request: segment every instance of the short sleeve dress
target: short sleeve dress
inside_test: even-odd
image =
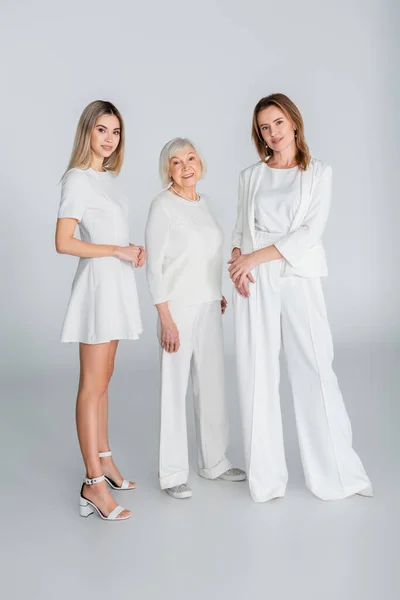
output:
[[[80,258],[73,284],[61,335],[61,342],[80,342],[90,344],[97,344],[122,339],[138,339],[142,331],[141,319],[133,264],[114,257]],[[63,178],[58,218],[73,218],[78,220],[80,235],[83,241],[98,244],[129,246],[128,215],[128,204],[127,199],[119,186],[118,177],[111,172],[97,172],[92,169],[70,169]]]

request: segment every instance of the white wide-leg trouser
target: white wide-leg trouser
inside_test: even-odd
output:
[[[251,296],[247,300],[234,292],[236,349],[238,382],[242,413],[246,463],[251,494],[255,501],[262,502],[284,495],[288,478],[284,450],[279,392],[279,353],[282,339],[292,390],[301,456],[307,487],[318,497],[324,500],[344,498],[357,493],[372,495],[371,485],[358,456],[352,447],[352,433],[349,419],[332,365],[333,347],[320,278],[281,277],[283,260],[261,264],[256,271],[256,284],[251,285]]]
[[[228,430],[225,400],[224,377],[224,359],[223,336],[220,300],[185,307],[170,303],[170,311],[179,331],[181,345],[178,352],[170,354],[161,349],[161,414],[160,437],[159,474],[161,488],[165,489],[187,482],[189,470],[186,411],[186,395],[190,376],[192,380],[198,453],[199,474],[206,478],[213,479],[218,477],[232,466],[225,456],[228,444]],[[158,322],[158,335],[160,340],[160,326]]]

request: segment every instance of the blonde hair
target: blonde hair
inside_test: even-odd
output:
[[[125,132],[124,123],[121,115],[117,108],[110,102],[101,100],[97,100],[92,102],[84,109],[79,120],[77,128],[70,160],[66,172],[73,168],[77,168],[85,170],[89,168],[92,160],[91,141],[91,136],[96,123],[100,116],[105,115],[114,115],[118,118],[120,126],[120,138],[118,146],[111,156],[105,159],[103,163],[104,169],[112,171],[117,175],[120,171],[123,163],[125,144]]]
[[[165,144],[161,151],[159,159],[159,173],[162,184],[166,187],[170,185],[173,180],[169,173],[169,162],[175,153],[188,147],[192,147],[199,159],[201,166],[201,179],[206,174],[206,164],[202,156],[190,139],[178,137],[171,140]]]
[[[296,160],[301,170],[306,170],[311,160],[309,149],[305,139],[304,128],[304,123],[300,112],[296,105],[285,95],[281,93],[276,93],[263,98],[256,105],[253,113],[252,130],[252,139],[256,147],[260,159],[265,163],[273,153],[273,149],[266,147],[266,143],[262,136],[257,120],[258,114],[264,109],[273,105],[277,107],[293,122],[296,133],[295,141],[296,145]]]

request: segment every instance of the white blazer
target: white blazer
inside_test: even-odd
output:
[[[325,254],[321,239],[328,217],[332,193],[332,170],[329,164],[313,158],[306,171],[301,171],[301,200],[288,234],[283,236],[274,244],[285,259],[283,276],[297,275],[305,277],[322,277],[327,275],[327,267]],[[241,171],[239,179],[239,191],[237,217],[236,223],[232,237],[232,247],[239,247],[243,253],[251,253],[254,249],[255,222],[254,217],[254,198],[261,180],[263,169],[269,168],[261,161]]]

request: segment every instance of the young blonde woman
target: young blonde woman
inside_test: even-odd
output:
[[[255,501],[260,502],[284,496],[288,478],[284,452],[279,394],[279,353],[282,340],[291,382],[301,455],[307,486],[318,497],[325,500],[344,498],[353,494],[372,495],[371,485],[358,456],[352,447],[351,426],[332,366],[333,347],[320,278],[328,274],[321,238],[327,220],[331,198],[332,171],[330,165],[311,157],[305,140],[303,121],[299,110],[289,98],[282,94],[274,94],[261,99],[256,105],[253,116],[252,136],[260,158],[258,163],[244,170],[240,175],[238,214],[232,241],[233,250],[229,270],[237,291],[234,301],[238,382],[242,409],[246,460],[251,494]]]
[[[108,440],[108,387],[112,374],[119,339],[138,339],[142,328],[133,267],[141,267],[145,262],[145,251],[143,247],[130,244],[128,226],[128,202],[119,185],[117,176],[122,166],[124,153],[124,122],[119,112],[112,103],[104,101],[94,101],[85,108],[78,123],[73,150],[68,168],[62,179],[62,190],[56,230],[56,248],[59,253],[80,257],[62,330],[61,342],[79,342],[80,376],[76,410],[77,431],[86,471],[80,495],[80,515],[85,517],[96,511],[101,518],[109,521],[126,520],[132,513],[116,504],[108,488],[120,490],[133,490],[136,484],[123,479],[113,461]],[[73,237],[78,223],[81,240]]]

